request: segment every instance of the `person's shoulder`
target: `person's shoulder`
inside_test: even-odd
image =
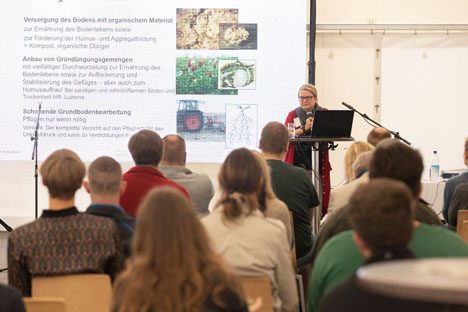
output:
[[[264,217],[265,225],[266,229],[267,228],[272,230],[270,231],[276,235],[283,237],[284,234],[286,230],[284,225],[280,220],[270,217]]]
[[[88,213],[80,213],[76,215],[75,214],[75,218],[82,221],[87,224],[92,228],[98,227],[100,229],[104,229],[115,230],[115,224],[111,218],[103,216],[100,216]]]
[[[323,262],[328,263],[325,265],[336,266],[340,263],[346,263],[346,266],[351,265],[355,262],[358,267],[362,262],[363,258],[356,246],[352,237],[353,230],[347,230],[336,235],[329,239],[324,245],[320,251],[317,256],[316,264]]]
[[[221,207],[215,207],[213,211],[209,214],[208,214],[201,216],[199,220],[200,220],[203,225],[207,226],[216,225],[221,223],[222,225],[222,214]]]
[[[347,230],[338,234],[333,237],[325,244],[323,248],[326,250],[328,249],[341,248],[341,246],[346,245],[353,244],[354,246],[354,240],[353,242],[352,235],[353,231],[351,230]]]
[[[310,180],[311,180],[308,174],[305,169],[295,166],[294,166],[283,161],[278,160],[274,160],[269,163],[273,167],[278,168],[283,172],[287,172],[293,175]]]
[[[289,117],[293,118],[297,117],[295,110],[294,108],[293,110],[292,110],[289,112],[287,117]]]
[[[14,240],[21,239],[22,237],[26,237],[30,235],[40,229],[40,224],[42,220],[41,218],[38,219],[20,226],[14,229],[9,235],[9,239]]]
[[[279,199],[275,197],[276,198],[267,198],[266,201],[266,206],[267,214],[266,214],[268,217],[268,213],[272,213],[276,215],[281,214],[279,215],[287,214],[289,217],[289,211],[287,206],[284,202]]]
[[[210,179],[208,175],[202,172],[198,172],[192,171],[190,169],[190,174],[185,175],[198,183],[200,183],[212,185],[211,179]]]
[[[172,180],[165,178],[165,180],[162,184],[168,185],[176,188],[183,192],[184,194],[188,195],[188,193],[185,187],[173,180]]]
[[[0,284],[0,299],[2,311],[13,311],[20,312],[25,311],[21,293],[15,288],[10,286]]]
[[[416,228],[411,243],[411,247],[416,257],[445,256],[459,256],[468,257],[468,246],[459,235],[443,227],[435,225],[430,225],[421,223]]]
[[[468,171],[466,171],[461,174],[451,178],[446,182],[446,187],[449,186],[455,187],[455,186],[464,182],[468,182]]]
[[[21,298],[21,294],[20,293],[16,288],[6,285],[0,284],[0,293],[6,297],[16,297]]]

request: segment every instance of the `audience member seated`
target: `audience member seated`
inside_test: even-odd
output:
[[[88,169],[88,181],[84,181],[83,185],[91,198],[91,205],[87,208],[86,213],[99,216],[111,218],[117,226],[126,257],[130,257],[130,246],[134,228],[135,221],[134,217],[128,214],[120,207],[119,202],[121,196],[125,190],[127,183],[122,180],[122,170],[120,164],[110,157],[104,156],[98,158],[91,163]]]
[[[458,210],[468,210],[468,183],[464,183],[457,186],[451,201],[448,214],[450,229],[456,230],[458,218]]]
[[[15,288],[0,284],[0,312],[26,312],[24,304],[22,298],[21,294]]]
[[[345,206],[356,188],[361,184],[367,183],[369,180],[369,176],[368,172],[370,160],[372,156],[372,151],[368,151],[359,153],[351,166],[353,179],[350,182],[342,186],[331,191],[330,200],[328,211],[328,216],[337,210]]]
[[[271,282],[272,294],[274,311],[294,311],[298,302],[297,291],[292,264],[291,254],[284,226],[280,221],[265,217],[263,213],[264,208],[259,203],[258,197],[266,196],[262,193],[262,170],[253,153],[244,148],[233,151],[227,156],[219,172],[219,182],[222,192],[221,198],[211,214],[201,219],[214,245],[215,249],[235,270],[240,276],[267,276]]]
[[[288,208],[293,214],[295,240],[296,244],[296,256],[299,267],[310,262],[311,250],[313,245],[313,241],[311,227],[311,220],[313,208],[319,205],[319,201],[310,177],[304,169],[282,162],[287,151],[288,143],[288,132],[285,126],[278,122],[274,121],[267,124],[262,130],[260,142],[260,149],[270,168],[271,181],[273,189],[277,197],[286,204]]]
[[[248,311],[244,298],[241,284],[225,263],[212,249],[206,232],[186,196],[177,189],[169,187],[162,187],[151,190],[141,204],[139,209],[135,233],[132,245],[132,260],[129,266],[119,277],[114,286],[111,312],[154,311],[221,311],[244,312]]]
[[[447,181],[445,186],[444,193],[444,200],[442,213],[445,220],[449,223],[449,218],[448,213],[451,201],[456,188],[459,184],[468,183],[468,169],[464,171],[464,172],[457,176],[453,177]],[[465,140],[464,153],[464,163],[468,168],[468,136]]]
[[[158,169],[163,173],[165,177],[178,183],[186,189],[190,196],[193,206],[199,215],[209,214],[208,206],[214,194],[214,189],[211,180],[206,174],[193,172],[188,168],[186,166],[186,145],[184,139],[178,135],[168,135],[163,138],[164,144],[163,154],[161,162]]]
[[[333,236],[344,231],[351,229],[351,225],[348,219],[348,212],[345,206],[334,213],[330,214],[320,228],[316,243],[314,246],[312,256],[312,264],[317,256],[317,255],[325,243]],[[374,167],[373,173],[375,177],[386,177],[398,180],[404,182],[410,181],[417,178],[416,177],[410,178],[408,174],[412,172],[410,167],[414,165],[410,162],[408,162],[398,155],[396,154],[394,159],[382,159],[382,162],[388,162],[394,166],[399,166],[399,162],[402,162],[403,169],[395,172],[392,172],[388,170],[375,170],[379,168]],[[415,220],[432,225],[443,225],[437,215],[432,209],[428,207],[426,202],[419,198],[417,204],[415,214]],[[355,183],[361,179],[361,178],[352,182],[348,185]],[[417,159],[413,161],[419,165],[420,165]],[[409,154],[414,156],[414,152]],[[359,155],[365,155],[363,153]]]
[[[120,200],[120,204],[123,209],[132,216],[136,216],[136,209],[149,190],[157,186],[171,186],[179,189],[189,198],[188,194],[184,187],[168,179],[157,169],[163,152],[163,141],[156,132],[149,130],[141,130],[132,136],[129,141],[128,146],[130,152],[136,165],[123,175],[123,180],[128,182],[126,190],[122,195]]]
[[[108,218],[99,217],[79,212],[74,205],[75,193],[81,186],[85,173],[85,166],[78,156],[72,151],[64,149],[54,152],[45,160],[40,169],[43,184],[47,187],[49,194],[49,210],[44,210],[41,217],[35,221],[18,228],[10,234],[8,241],[8,274],[9,284],[19,289],[24,296],[31,296],[31,278],[38,276],[50,276],[86,273],[92,273],[109,274],[112,279],[124,268],[124,256],[117,229],[113,221]]]
[[[391,134],[387,129],[380,127],[374,127],[369,133],[367,137],[367,142],[373,146],[376,147],[378,143],[386,139],[390,139],[392,138]]]
[[[265,194],[259,197],[259,202],[260,206],[264,207],[264,212],[263,210],[265,216],[280,220],[286,228],[287,238],[292,247],[292,233],[290,216],[289,211],[285,203],[278,199],[272,189],[270,175],[270,171],[268,166],[263,156],[258,152],[252,149],[251,153],[252,152],[261,166],[263,182],[262,187],[264,188],[260,191]]]
[[[352,275],[363,262],[363,258],[352,239],[352,231],[348,230],[336,235],[326,242],[315,260],[309,287],[309,295],[308,312],[316,311],[319,303],[324,294],[341,282]],[[410,189],[414,197],[418,199],[421,188],[421,177],[423,169],[423,161],[419,152],[396,140],[385,140],[379,144],[373,153],[369,170],[370,181],[376,178],[388,178],[398,180],[406,184]],[[416,258],[429,257],[468,257],[468,247],[461,238],[454,233],[443,228],[435,213],[428,207],[418,201],[416,205],[413,224],[415,228],[410,247]],[[346,217],[342,213],[348,210],[344,208],[332,216]],[[436,221],[440,225],[430,225],[435,223]]]
[[[354,230],[352,238],[360,252],[365,259],[363,266],[380,262],[414,258],[408,247],[413,233],[413,212],[415,203],[411,192],[403,182],[387,179],[377,178],[359,186],[349,204],[349,218]],[[376,294],[362,287],[358,282],[356,273],[328,293],[320,303],[319,311],[330,312],[353,312],[380,311],[384,312],[405,311],[409,312],[418,311],[443,311],[443,305],[395,298]]]
[[[348,183],[352,181],[357,178],[354,172],[353,173],[352,165],[356,159],[358,155],[364,152],[373,151],[375,148],[371,145],[365,142],[359,141],[357,141],[350,145],[347,150],[345,156],[344,161],[345,171],[345,175],[346,183]]]

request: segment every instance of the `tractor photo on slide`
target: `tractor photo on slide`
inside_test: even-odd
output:
[[[195,100],[178,100],[179,104],[177,112],[177,128],[189,132],[197,132],[202,130],[204,125],[204,117],[203,112],[198,109],[198,103],[205,103]]]
[[[226,130],[225,123],[216,116],[213,116],[213,114],[206,114],[201,111],[198,106],[200,104],[204,104],[204,101],[192,100],[178,100],[177,121],[177,127],[178,131],[191,132],[199,132],[204,129],[210,131],[216,131],[225,132]]]

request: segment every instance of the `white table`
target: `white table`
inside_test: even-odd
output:
[[[468,304],[468,258],[428,258],[424,259],[416,259],[391,261],[372,264],[362,267],[357,271],[358,283],[367,289],[385,295],[401,298],[432,302],[463,304]]]
[[[442,220],[443,218],[442,214],[443,202],[443,198],[446,181],[441,180],[437,182],[427,181],[422,181],[422,191],[420,197],[429,203],[429,207],[430,207],[439,215]]]

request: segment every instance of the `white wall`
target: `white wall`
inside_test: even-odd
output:
[[[459,63],[464,65],[468,56],[461,53],[452,54],[454,47],[461,48],[468,47],[468,24],[465,31],[460,33],[454,31],[434,33],[419,31],[410,33],[401,31],[389,31],[386,35],[381,32],[361,31],[339,31],[339,25],[336,31],[317,33],[316,56],[316,84],[319,90],[319,98],[321,105],[333,109],[344,109],[340,102],[344,101],[395,131],[400,131],[401,135],[411,141],[415,147],[421,149],[427,167],[430,160],[430,151],[439,147],[445,150],[441,160],[441,169],[463,168],[461,152],[464,137],[468,135],[468,127],[461,123],[450,123],[450,115],[460,118],[468,114],[468,103],[462,100],[464,96],[462,86],[467,86],[468,80],[462,69],[455,75],[450,75],[456,70],[457,58],[462,58]],[[464,0],[443,1],[429,0],[395,1],[357,0],[353,1],[335,0],[317,0],[317,25],[326,24],[342,25],[354,24],[414,24],[414,29],[418,29],[419,24],[459,24],[468,23],[468,2]],[[425,71],[422,64],[413,70],[420,71],[407,76],[407,71],[412,67],[411,62],[400,63],[397,70],[398,59],[382,58],[387,48],[392,47],[391,41],[396,46],[404,45],[408,54],[420,53],[416,49],[426,48],[427,63],[434,72]],[[346,147],[351,143],[343,143],[336,151],[331,153],[332,171],[332,185],[337,185],[344,177],[343,159]],[[365,140],[371,127],[364,122],[361,117],[356,115],[352,135],[357,140]],[[420,101],[416,103],[407,101],[415,98],[428,97],[421,93],[439,93],[431,98],[438,100],[432,102],[429,110]],[[430,87],[415,83],[414,78],[428,76],[433,78]],[[432,132],[444,134],[435,137],[423,132],[428,128],[427,120],[431,120]],[[444,65],[444,58],[451,58],[449,67]],[[386,110],[388,114],[382,119],[381,112]],[[441,118],[440,110],[444,112],[445,117]],[[443,84],[437,84],[438,79],[442,79]],[[386,70],[382,72],[383,63]],[[389,71],[393,65],[394,71]],[[416,137],[414,131],[419,131]]]
[[[468,1],[464,0],[446,0],[444,1],[436,0],[339,0],[317,0],[317,23],[320,24],[466,24],[468,21]]]

